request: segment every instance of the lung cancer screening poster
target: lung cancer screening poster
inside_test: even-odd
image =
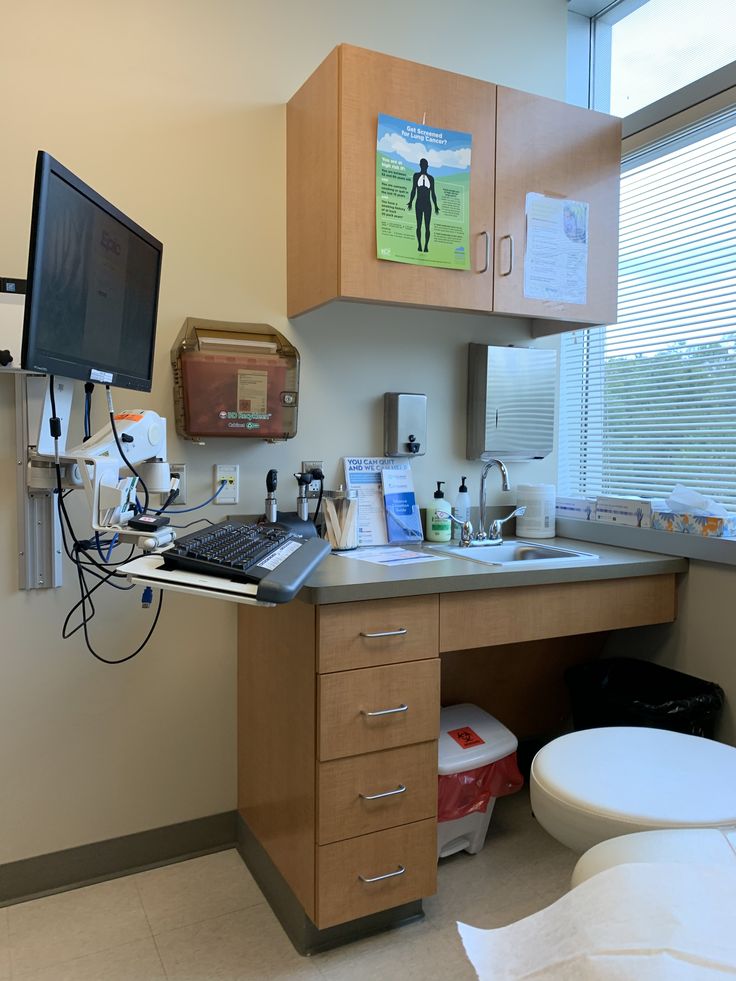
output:
[[[376,222],[378,258],[398,262],[464,270],[470,269],[469,234],[470,174],[472,135],[380,114],[378,118],[376,165]]]

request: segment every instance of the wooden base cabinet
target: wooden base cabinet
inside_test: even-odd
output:
[[[621,124],[617,118],[348,45],[336,47],[287,105],[287,236],[288,316],[295,316],[337,298],[501,314],[539,319],[538,334],[616,320],[618,214]],[[418,266],[376,258],[376,147],[378,114],[472,134],[469,235],[471,269],[467,271]],[[582,305],[525,298],[523,267],[526,242],[526,195],[530,192],[587,202],[590,209],[587,299]]]
[[[241,606],[239,613],[239,812],[307,916],[320,931],[420,900],[436,891],[437,744],[440,706],[439,605],[437,595],[314,607],[296,601],[273,610]]]

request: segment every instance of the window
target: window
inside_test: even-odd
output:
[[[562,337],[559,489],[562,493],[590,495],[605,493],[665,497],[679,481],[716,498],[736,511],[736,107],[731,107],[625,155],[622,174],[619,316],[617,325],[573,332]]]
[[[594,79],[594,106],[615,115],[626,116],[728,64],[736,58],[736,5],[733,0],[709,0],[706,4],[685,0],[622,0],[593,20],[596,69]]]

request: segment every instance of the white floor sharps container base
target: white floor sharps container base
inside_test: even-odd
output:
[[[537,753],[531,765],[530,790],[532,809],[539,823],[556,839],[579,853],[607,839],[635,832],[682,828],[725,828],[736,826],[736,748],[705,738],[653,728],[631,727],[609,727],[573,732],[550,742]]]
[[[438,859],[463,850],[475,855],[483,846],[497,796],[518,790],[524,783],[516,763],[517,739],[503,724],[478,707],[471,704],[461,704],[441,709],[438,752],[439,792],[440,802],[438,824]],[[463,795],[466,807],[475,787],[469,775],[467,788],[459,786],[460,776],[490,764],[498,764],[494,773],[485,776],[484,783],[486,790],[483,803],[488,795],[487,787],[492,786],[495,794],[488,799],[487,805],[450,820],[442,820],[443,803],[465,789],[469,792]]]

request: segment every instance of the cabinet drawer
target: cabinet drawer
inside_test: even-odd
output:
[[[437,823],[433,818],[380,832],[317,847],[317,926],[321,929],[432,895],[436,890],[437,858]],[[365,879],[378,880],[369,883]]]
[[[440,699],[440,661],[435,659],[321,675],[318,680],[319,700],[319,718],[318,727],[319,759],[323,761],[438,739]]]
[[[439,596],[433,595],[324,605],[318,608],[317,630],[318,644],[318,671],[322,673],[423,659],[439,655]]]
[[[425,743],[318,764],[318,798],[319,802],[318,843],[323,844],[374,832],[435,816],[437,808],[437,742]]]

